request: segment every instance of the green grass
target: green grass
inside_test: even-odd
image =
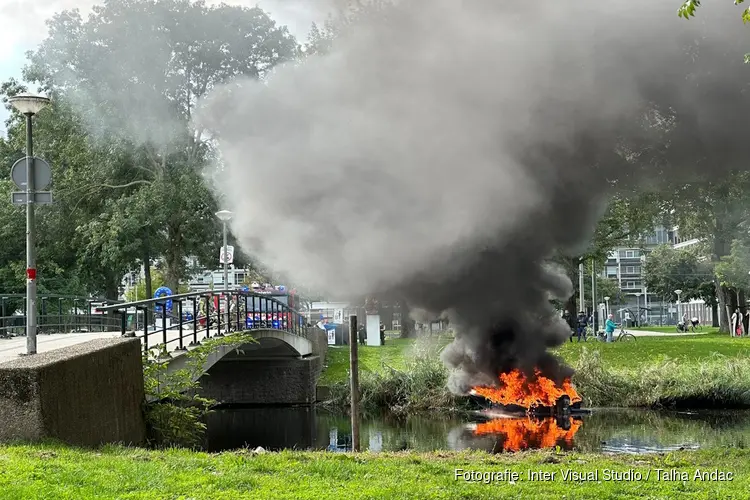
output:
[[[694,499],[747,498],[750,488],[750,450],[707,450],[654,455],[603,455],[579,453],[531,452],[493,456],[482,452],[384,453],[337,454],[324,452],[289,452],[256,454],[249,452],[210,454],[174,450],[154,451],[109,447],[93,451],[78,450],[58,445],[0,446],[0,499],[16,500],[161,499],[229,500],[242,499],[397,499],[418,498],[443,499],[538,498],[614,499],[687,498]],[[514,471],[521,477],[516,481],[468,481],[456,477],[456,469],[479,473]],[[693,481],[695,470],[733,472],[732,481]],[[598,471],[600,481],[566,481],[561,476],[563,469],[582,473]],[[674,470],[689,473],[688,481],[657,481],[655,469]],[[622,472],[641,473],[642,480],[605,480],[606,469]],[[528,481],[527,470],[555,472],[554,480]]]
[[[750,357],[750,338],[733,338],[726,334],[715,333],[704,335],[689,335],[654,337],[638,337],[635,341],[625,342],[605,343],[596,341],[580,342],[567,342],[555,350],[567,363],[576,364],[583,350],[599,353],[604,365],[613,368],[640,369],[663,361],[667,358],[683,363],[692,363],[713,358],[717,355],[729,357]]]
[[[401,371],[406,367],[406,363],[412,354],[415,342],[413,339],[387,338],[384,346],[358,346],[358,354],[360,373],[369,372],[382,372],[390,367]],[[322,375],[319,384],[326,385],[347,380],[348,376],[350,363],[348,346],[329,346],[326,362],[327,366]],[[443,338],[439,341],[444,345],[451,340]]]

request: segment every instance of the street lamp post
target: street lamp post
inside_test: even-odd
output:
[[[604,298],[606,305],[605,313],[606,313],[607,318],[608,320],[609,312],[609,302],[610,298],[609,296],[605,296]]]
[[[228,273],[227,244],[227,222],[231,220],[233,213],[227,210],[223,210],[214,214],[223,222],[223,245],[222,249],[223,261],[223,266],[224,287],[225,291],[228,290]]]
[[[233,213],[227,210],[222,210],[214,214],[223,222],[223,245],[222,249],[223,271],[224,293],[224,298],[226,310],[227,322],[226,327],[229,332],[230,314],[230,306],[228,292],[229,288],[228,279],[228,264],[227,223],[231,220]]]
[[[640,299],[641,293],[639,292],[635,294],[637,300],[636,307],[636,326],[640,326]]]
[[[27,355],[36,354],[37,350],[37,332],[36,303],[37,299],[36,278],[35,229],[34,194],[35,188],[32,129],[32,117],[49,104],[50,100],[45,97],[28,94],[20,94],[8,99],[11,105],[26,117],[26,184],[27,266],[27,298],[26,317],[27,331]]]
[[[681,316],[681,303],[680,296],[682,293],[682,289],[678,289],[673,292],[677,295],[677,311],[678,321],[680,320]]]

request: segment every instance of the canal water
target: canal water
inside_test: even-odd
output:
[[[360,431],[361,449],[375,452],[407,450],[425,451],[478,449],[496,453],[528,449],[555,448],[607,452],[645,453],[718,446],[743,448],[750,445],[750,411],[656,411],[625,409],[592,409],[591,414],[569,419],[510,418],[506,415],[479,413],[461,419],[416,417],[401,419],[382,417],[363,417]],[[259,408],[218,408],[209,415],[205,449],[211,452],[258,446],[268,450],[284,449],[346,451],[351,450],[351,428],[348,416],[333,414],[323,409],[307,407],[263,407]]]

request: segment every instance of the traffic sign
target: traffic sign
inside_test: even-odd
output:
[[[220,263],[223,264],[226,262],[228,264],[232,264],[233,262],[234,246],[228,245],[220,250]]]
[[[52,197],[52,193],[48,191],[38,191],[33,193],[33,203],[38,204],[49,204],[53,203]],[[27,192],[12,192],[12,203],[16,205],[27,205]]]
[[[34,190],[43,190],[50,186],[52,178],[51,166],[44,160],[40,158],[33,157],[34,185]],[[25,190],[27,182],[27,156],[15,162],[11,170],[11,178],[19,189]]]

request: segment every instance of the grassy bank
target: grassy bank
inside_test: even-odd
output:
[[[750,364],[750,338],[734,338],[720,334],[641,337],[634,342],[607,343],[595,342],[567,342],[555,351],[576,370],[575,384],[589,406],[665,406],[702,407],[714,405],[744,407],[750,406],[750,371],[744,368]],[[447,374],[438,357],[439,351],[450,339],[435,342],[397,340],[384,347],[362,348],[362,402],[366,409],[386,408],[395,413],[414,411],[444,410],[461,406],[465,401],[449,394],[445,388]],[[330,357],[324,379],[331,386],[334,405],[345,406],[348,395],[348,350],[341,349]]]
[[[82,451],[60,446],[0,446],[0,499],[149,499],[302,499],[429,498],[442,499],[477,498],[565,498],[590,499],[613,498],[744,498],[750,488],[750,450],[718,450],[642,456],[608,456],[572,453],[536,452],[494,456],[479,452],[470,453],[336,454],[322,452],[242,453],[207,454],[184,451],[149,451],[110,447],[95,451]],[[518,480],[468,481],[456,476],[456,468],[470,473],[507,472],[520,474]],[[694,480],[696,470],[704,472],[733,472],[732,481]],[[656,468],[688,473],[688,481],[657,480]],[[599,473],[598,481],[580,481],[564,480],[561,470],[582,473]],[[556,473],[552,480],[528,481],[528,470]],[[640,480],[614,480],[605,470],[641,476]]]

